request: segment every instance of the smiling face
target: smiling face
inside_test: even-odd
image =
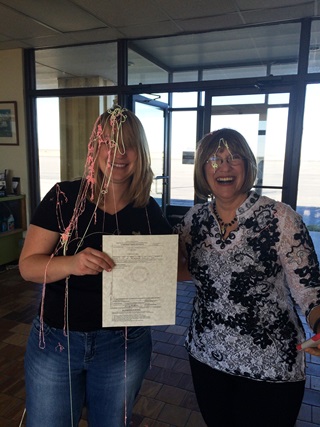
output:
[[[243,186],[245,179],[245,161],[236,153],[232,153],[228,147],[224,146],[214,152],[209,158],[205,165],[205,178],[212,192],[216,198],[226,201],[234,201],[238,199],[243,199]]]
[[[135,149],[132,146],[126,147],[124,140],[123,146],[117,146],[111,143],[102,143],[100,147],[98,159],[99,167],[102,173],[108,178],[110,178],[110,182],[116,184],[129,183],[130,180],[134,172],[137,158],[137,154]]]
[[[88,190],[88,199],[93,202],[99,202],[102,194],[107,195],[109,192],[109,185],[114,183],[117,187],[113,186],[113,190],[125,191],[127,201],[132,202],[135,207],[145,207],[149,201],[153,175],[148,144],[144,129],[140,121],[135,114],[128,110],[119,106],[113,108],[108,110],[99,116],[95,123],[89,140],[87,156],[84,172]]]
[[[255,157],[247,141],[238,131],[228,128],[223,128],[206,134],[198,143],[195,157],[194,178],[194,186],[196,194],[200,199],[206,199],[214,196],[222,198],[226,201],[235,199],[235,203],[243,200],[251,189],[256,178],[256,162]]]

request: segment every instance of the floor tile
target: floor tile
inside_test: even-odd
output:
[[[131,427],[206,427],[199,411],[194,391],[188,358],[184,345],[185,336],[189,326],[192,308],[192,303],[195,292],[192,283],[178,283],[177,294],[177,325],[163,325],[151,328],[154,345],[151,365],[145,376],[141,389],[135,404]],[[23,363],[25,348],[27,337],[41,297],[41,285],[33,284],[22,280],[17,269],[0,272],[0,427],[18,427],[24,408],[25,395]],[[308,357],[307,362],[307,379],[304,400],[296,427],[320,427],[320,358]],[[87,427],[84,410],[83,418],[78,427]],[[301,316],[304,325],[306,325],[305,319]]]

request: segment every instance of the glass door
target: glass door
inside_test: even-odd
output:
[[[235,129],[241,133],[247,140],[252,150],[256,157],[258,168],[257,179],[255,184],[255,188],[258,193],[266,195],[277,200],[282,200],[283,174],[284,168],[290,93],[277,93],[275,94],[256,94],[250,95],[216,96],[211,96],[211,104],[210,131],[226,127]]]
[[[303,131],[301,153],[297,205],[297,211],[302,215],[303,219],[306,224],[311,236],[319,259],[320,259],[320,146],[318,142],[320,129],[319,116],[320,110],[319,106],[320,92],[320,84],[310,84],[307,86],[304,116]]]
[[[151,194],[162,208],[165,214],[166,202],[168,199],[168,191],[169,173],[168,158],[167,154],[168,150],[167,136],[168,132],[167,119],[167,103],[158,101],[154,98],[160,98],[160,95],[152,95],[152,97],[148,96],[141,95],[133,97],[133,110],[142,123],[146,133],[150,151],[152,169],[154,173],[154,178],[151,190]]]

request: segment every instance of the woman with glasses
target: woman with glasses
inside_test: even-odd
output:
[[[294,427],[304,393],[305,379],[305,354],[296,348],[306,337],[294,303],[298,303],[314,333],[320,333],[320,277],[318,260],[309,234],[299,215],[287,205],[256,193],[252,188],[256,178],[256,160],[245,138],[233,129],[220,129],[205,136],[199,143],[196,154],[194,174],[195,191],[200,198],[209,200],[191,208],[177,227],[182,257],[180,279],[188,279],[189,273],[197,289],[189,331],[186,341],[196,395],[204,419],[209,427]],[[305,350],[314,355],[320,355],[320,347]]]

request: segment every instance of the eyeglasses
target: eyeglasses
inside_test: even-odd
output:
[[[234,155],[230,155],[224,159],[222,158],[217,156],[213,156],[208,159],[206,163],[210,163],[213,168],[216,168],[222,165],[222,163],[226,161],[226,162],[232,166],[237,166],[241,164],[244,159],[238,154],[232,154]]]

